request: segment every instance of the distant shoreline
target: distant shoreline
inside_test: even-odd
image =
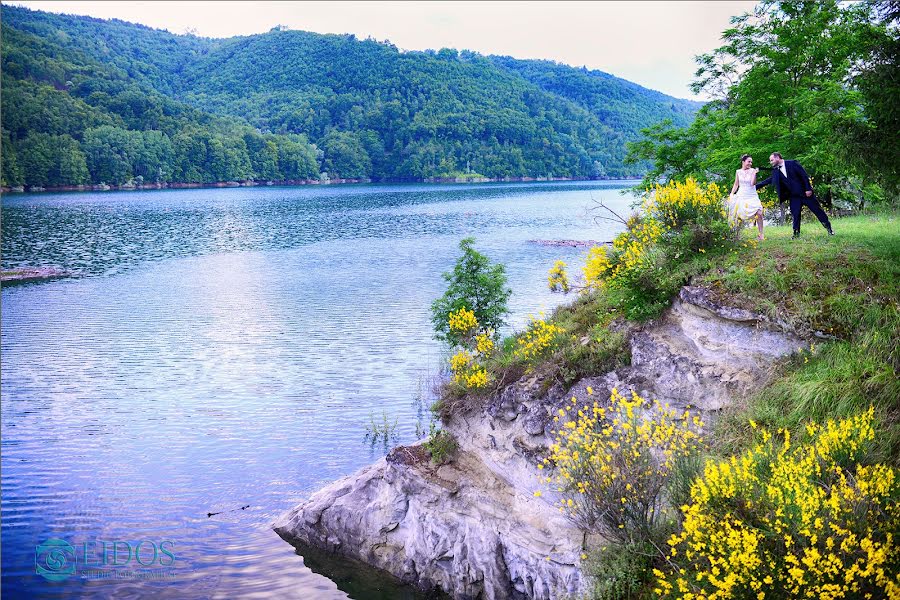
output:
[[[129,184],[118,185],[98,184],[70,186],[49,186],[45,187],[35,186],[0,186],[0,193],[7,194],[26,193],[128,191],[172,189],[191,189],[251,187],[282,187],[316,185],[335,185],[381,183],[388,184],[454,184],[477,183],[512,183],[576,181],[638,181],[641,177],[591,178],[569,177],[507,177],[499,178],[434,177],[430,178],[395,178],[374,181],[370,179],[340,179],[320,180],[316,179],[273,181],[234,181],[207,183],[177,182],[143,184],[139,185]]]

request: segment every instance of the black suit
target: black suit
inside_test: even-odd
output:
[[[774,168],[771,176],[755,186],[758,189],[770,184],[773,184],[781,201],[789,201],[793,224],[793,230],[795,234],[799,234],[800,228],[800,216],[802,208],[805,204],[829,232],[831,229],[830,222],[814,194],[807,197],[806,192],[812,190],[809,177],[803,168],[797,161],[789,160],[783,161],[787,175],[783,175],[779,167]]]

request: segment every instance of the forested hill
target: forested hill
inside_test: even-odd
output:
[[[672,98],[606,74],[547,62],[483,56],[469,51],[401,52],[391,44],[344,35],[324,35],[276,28],[265,34],[217,40],[174,34],[124,22],[54,14],[2,6],[2,128],[4,185],[54,186],[93,183],[122,184],[135,178],[146,183],[314,179],[325,173],[332,178],[417,179],[481,174],[488,177],[611,177],[641,174],[640,166],[624,166],[625,142],[637,139],[639,130],[667,118],[680,126],[689,124],[699,104]]]
[[[667,119],[677,122],[690,123],[698,110],[702,107],[702,103],[674,98],[601,71],[576,68],[546,60],[521,60],[506,56],[492,56],[491,60],[498,66],[518,74],[542,89],[570,100],[589,111],[606,125],[624,134],[629,141],[636,140],[641,129]]]

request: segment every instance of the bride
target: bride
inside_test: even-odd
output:
[[[755,218],[759,233],[757,238],[760,242],[764,239],[763,232],[763,209],[755,185],[759,169],[752,168],[752,157],[748,154],[743,154],[741,158],[741,168],[736,170],[734,183],[729,201],[729,221],[732,226],[737,226],[741,223]]]

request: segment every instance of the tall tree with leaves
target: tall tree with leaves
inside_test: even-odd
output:
[[[630,146],[629,161],[651,160],[655,165],[643,183],[649,184],[661,177],[680,178],[691,176],[729,182],[743,152],[753,154],[762,165],[773,150],[802,163],[814,178],[816,190],[827,205],[834,193],[844,193],[860,170],[835,134],[852,128],[866,120],[862,95],[854,84],[854,73],[868,60],[872,47],[866,42],[887,27],[875,18],[872,3],[839,4],[836,0],[779,2],[768,0],[758,4],[754,11],[732,18],[731,27],[722,33],[723,45],[710,53],[697,57],[698,68],[692,90],[712,98],[691,126],[682,129],[666,124],[644,130],[644,139]]]
[[[869,49],[867,59],[857,66],[853,82],[860,91],[866,118],[852,124],[841,132],[846,136],[848,159],[854,162],[864,176],[872,179],[896,196],[900,191],[900,90],[900,0],[882,1],[871,3],[881,26],[872,28],[861,42]]]
[[[480,328],[493,331],[495,335],[504,324],[504,318],[508,313],[508,299],[511,294],[511,289],[507,287],[507,279],[504,265],[491,263],[490,259],[473,248],[474,238],[468,237],[460,241],[459,246],[463,254],[457,261],[452,271],[444,273],[443,278],[450,284],[444,295],[432,304],[432,319],[437,339],[445,340],[453,346],[460,342],[459,337],[450,330],[448,322],[449,314],[464,308],[474,312]]]

